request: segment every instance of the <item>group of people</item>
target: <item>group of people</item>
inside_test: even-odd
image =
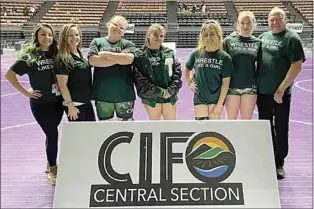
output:
[[[178,95],[182,85],[182,74],[181,65],[172,50],[162,45],[166,34],[165,28],[159,24],[152,24],[148,29],[143,47],[137,49],[131,41],[122,38],[128,23],[123,16],[114,16],[107,24],[109,34],[105,37],[95,38],[91,43],[86,58],[81,51],[81,42],[82,34],[79,27],[73,24],[66,24],[60,29],[59,41],[56,40],[53,28],[48,24],[41,24],[36,28],[30,45],[21,51],[17,60],[9,69],[5,76],[12,85],[24,95],[30,98],[30,106],[34,117],[46,135],[47,172],[50,182],[55,185],[57,175],[58,128],[65,110],[69,121],[96,121],[96,113],[99,120],[112,120],[115,113],[119,121],[132,121],[136,94],[140,97],[150,120],[160,120],[161,116],[166,120],[176,120]],[[288,153],[288,129],[291,95],[291,86],[300,71],[305,58],[300,38],[296,33],[285,27],[285,12],[276,6],[269,13],[268,21],[271,30],[262,34],[259,38],[252,36],[256,22],[254,15],[251,11],[240,12],[237,22],[237,31],[223,39],[223,32],[218,22],[214,20],[206,21],[201,27],[197,47],[190,55],[184,66],[184,76],[189,87],[194,93],[195,120],[220,119],[225,106],[227,119],[237,119],[239,112],[241,119],[251,119],[256,103],[259,113],[259,119],[270,120],[278,179],[284,178],[284,160]],[[28,74],[31,88],[27,90],[19,82],[16,75]],[[93,99],[97,110],[95,115],[92,103]],[[92,66],[95,70],[92,76]]]

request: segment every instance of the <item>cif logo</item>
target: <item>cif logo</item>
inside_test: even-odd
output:
[[[236,158],[235,151],[232,145],[227,138],[220,134],[215,132],[205,132],[199,134],[192,139],[189,143],[186,150],[186,155],[185,157],[187,166],[190,172],[198,179],[203,182],[212,183],[217,183],[222,181],[229,177],[233,171],[235,167],[236,162]]]
[[[173,183],[173,164],[177,164],[184,163],[184,158],[185,156],[186,165],[195,178],[205,183],[218,183],[228,178],[234,169],[236,162],[236,157],[234,148],[227,138],[220,134],[215,132],[202,132],[191,138],[191,136],[195,134],[195,132],[162,132],[159,139],[160,141],[160,183],[162,184]],[[116,146],[122,143],[131,143],[134,133],[128,132],[120,132],[112,135],[102,144],[98,158],[98,162],[99,170],[102,176],[108,183],[113,184],[121,183],[134,184],[132,179],[129,173],[118,173],[114,168],[111,161],[111,155]],[[139,183],[148,184],[152,184],[153,160],[153,133],[140,133],[140,147],[139,151],[140,155],[139,162]],[[183,143],[187,144],[184,156],[184,152],[173,152],[173,145]]]
[[[230,182],[226,183],[222,182],[229,177],[235,168],[236,162],[236,156],[234,148],[228,139],[219,133],[213,132],[203,132],[195,134],[195,132],[160,132],[160,136],[155,139],[160,146],[153,148],[157,145],[153,141],[153,133],[140,133],[139,137],[134,137],[134,133],[130,132],[120,132],[112,135],[104,142],[100,149],[98,159],[98,164],[100,173],[107,183],[91,185],[90,202],[90,207],[104,207],[133,206],[176,206],[183,205],[187,206],[198,205],[244,205],[243,188],[241,183]],[[131,176],[129,171],[121,173],[124,166],[125,160],[121,157],[120,161],[112,161],[112,152],[119,144],[124,143],[130,144],[132,140],[139,140],[139,149],[131,148],[122,152],[127,157],[138,150],[139,154],[138,165],[132,167],[133,176]],[[185,167],[184,171],[180,170],[180,175],[188,174],[191,173],[193,177],[183,182],[179,182],[178,177],[173,170],[179,168],[174,164],[181,164],[180,168]],[[159,151],[159,166],[153,158]],[[138,169],[138,176],[134,177],[134,169]],[[153,180],[153,176],[157,177],[159,173],[159,179]],[[200,182],[195,182],[196,177]],[[112,165],[113,162],[118,165]]]

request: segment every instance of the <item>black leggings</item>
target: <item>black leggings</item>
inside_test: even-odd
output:
[[[93,103],[88,103],[81,105],[75,107],[78,108],[80,113],[78,114],[78,118],[75,120],[71,120],[68,116],[68,121],[74,122],[77,121],[96,121],[96,119],[94,111],[92,104]],[[64,109],[67,115],[68,115],[68,107],[64,106]]]
[[[30,100],[30,105],[32,113],[35,119],[38,123],[45,134],[46,136],[46,152],[47,160],[50,166],[54,166],[56,165],[58,150],[58,127],[62,119],[63,113],[63,109],[61,101],[55,102],[51,102],[41,103],[34,101]]]

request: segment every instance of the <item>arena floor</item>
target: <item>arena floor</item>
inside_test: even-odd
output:
[[[4,73],[16,58],[15,53],[11,51],[10,55],[1,55],[1,170],[1,208],[23,208],[27,207],[38,208],[47,208],[52,207],[54,187],[48,183],[47,176],[44,172],[46,161],[44,149],[44,135],[40,128],[35,121],[30,111],[28,99],[17,92],[4,78]],[[298,77],[294,85],[290,122],[290,151],[286,165],[286,179],[279,181],[280,195],[282,208],[312,208],[313,189],[312,162],[313,156],[312,144],[313,136],[312,130],[313,124],[313,62],[312,57],[308,56],[307,61],[304,63],[302,72]],[[179,94],[178,115],[178,120],[194,120],[192,100],[192,93],[188,88],[184,80],[184,85]],[[147,120],[147,116],[141,103],[137,101],[135,109],[135,120]],[[183,66],[192,49],[177,49],[177,54]],[[27,75],[19,78],[23,85],[29,87]],[[257,111],[255,111],[254,118],[256,119],[257,115]]]

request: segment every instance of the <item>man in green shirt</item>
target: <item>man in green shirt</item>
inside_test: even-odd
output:
[[[288,141],[289,119],[291,96],[291,89],[293,82],[301,71],[303,62],[305,61],[305,56],[299,35],[290,29],[286,29],[285,13],[282,9],[275,7],[270,12],[268,18],[268,23],[271,31],[262,34],[260,38],[262,41],[262,60],[261,67],[259,71],[259,81],[257,105],[259,113],[259,119],[263,119],[270,120],[272,137],[275,155],[275,160],[277,172],[277,178],[282,180],[285,176],[284,165],[284,160],[288,153]]]

